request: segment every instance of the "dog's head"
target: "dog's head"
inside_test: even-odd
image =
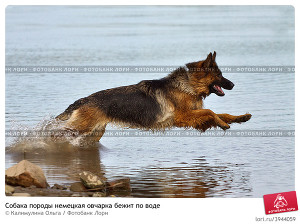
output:
[[[209,54],[205,60],[197,62],[193,62],[186,65],[189,71],[189,75],[190,83],[196,93],[204,97],[209,96],[212,92],[219,96],[224,96],[225,94],[222,89],[222,88],[230,90],[234,87],[234,84],[229,80],[223,77],[222,74],[215,61],[216,56],[216,52]]]

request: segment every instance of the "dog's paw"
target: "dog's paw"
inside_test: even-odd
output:
[[[218,126],[224,130],[224,131],[230,128],[230,127],[227,123],[223,122],[225,123]]]
[[[251,119],[252,115],[250,114],[247,114],[239,116],[236,120],[237,123],[245,122]]]

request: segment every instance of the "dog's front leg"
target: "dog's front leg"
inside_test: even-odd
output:
[[[247,114],[236,116],[228,114],[224,113],[226,114],[217,114],[217,116],[225,122],[229,124],[234,123],[240,123],[248,121],[251,117],[252,116],[251,114]]]
[[[202,109],[200,110],[176,111],[174,115],[174,120],[175,126],[179,127],[183,127],[187,128],[192,127],[198,130],[204,131],[210,128],[218,126],[224,130],[225,130],[231,127],[225,122],[221,119],[212,111],[208,109]]]

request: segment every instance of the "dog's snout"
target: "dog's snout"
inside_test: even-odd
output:
[[[234,83],[233,83],[229,80],[223,77],[222,81],[222,85],[221,86],[226,89],[229,90],[230,90],[234,87]]]

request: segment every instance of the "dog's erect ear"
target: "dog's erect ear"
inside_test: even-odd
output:
[[[208,68],[212,66],[213,62],[213,57],[211,52],[207,57],[203,63],[203,67],[207,67]]]
[[[216,56],[216,52],[214,51],[212,58],[213,61],[215,61]]]

